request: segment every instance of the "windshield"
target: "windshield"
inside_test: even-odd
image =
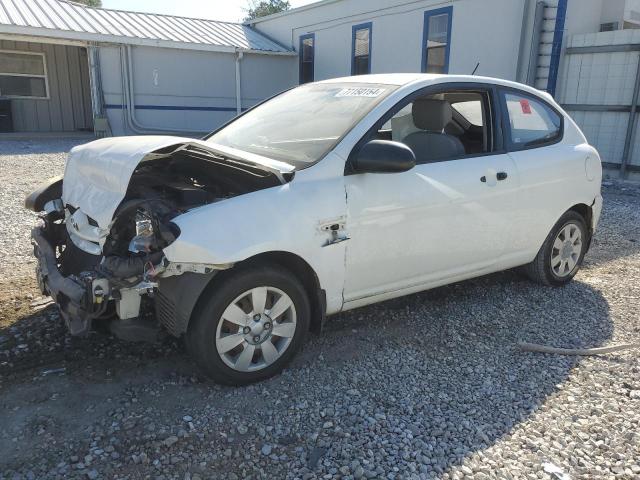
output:
[[[270,100],[250,111],[207,139],[210,142],[275,159],[291,164],[297,169],[304,168],[318,161],[336,145],[340,139],[376,105],[397,87],[393,85],[349,83],[331,83],[327,84],[307,84],[286,92]]]

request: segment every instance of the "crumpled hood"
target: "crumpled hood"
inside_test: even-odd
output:
[[[114,137],[101,139],[73,148],[69,154],[65,168],[62,199],[64,203],[81,209],[83,213],[95,220],[102,229],[108,227],[117,208],[125,197],[130,179],[139,163],[154,158],[154,152],[174,146],[175,150],[192,145],[208,150],[219,155],[226,155],[244,160],[280,176],[295,169],[291,165],[264,157],[244,152],[203,141],[189,138],[170,136],[134,136],[130,137]]]

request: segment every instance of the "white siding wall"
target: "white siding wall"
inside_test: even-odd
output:
[[[242,94],[244,107],[252,106],[258,102],[279,92],[297,85],[298,71],[298,57],[292,57],[274,56],[260,55],[244,55],[241,65]]]
[[[145,126],[200,132],[211,131],[235,115],[236,101],[235,54],[134,46],[132,50],[133,78],[136,106],[143,107],[136,109],[136,119]],[[245,54],[241,62],[242,107],[246,108],[292,85],[292,72],[297,71],[297,57]],[[113,133],[119,135],[133,133],[125,129],[123,110],[117,107],[123,104],[122,91],[122,73],[120,67],[120,56],[118,47],[103,47],[100,51],[101,73],[107,113]],[[205,108],[210,110],[190,110],[189,107]],[[169,106],[178,107],[174,109],[156,109]],[[219,107],[230,111],[216,111]]]
[[[351,27],[356,24],[371,21],[373,25],[372,44],[372,73],[420,71],[421,65],[424,11],[453,5],[452,40],[450,54],[450,73],[470,73],[479,61],[478,74],[523,81],[528,67],[536,0],[424,0],[420,1],[378,0],[342,0],[334,2],[326,2],[311,8],[301,8],[290,13],[254,23],[256,28],[285,45],[297,50],[300,35],[314,33],[316,38],[315,80],[351,74]],[[628,3],[623,0],[569,0],[565,26],[565,40],[575,34],[597,32],[602,21],[613,12],[622,11]],[[547,0],[536,82],[537,88],[546,89],[558,0]],[[518,56],[525,7],[527,16],[520,66],[521,74],[518,78]]]
[[[601,23],[616,22],[622,22],[625,16],[625,0],[612,0],[603,4],[602,9]]]
[[[637,24],[640,22],[640,18],[638,18],[638,14],[640,14],[640,0],[625,0],[624,15],[625,20],[631,21]]]
[[[308,33],[315,33],[316,45],[315,80],[351,75],[351,47],[352,25],[372,21],[372,73],[403,72],[420,72],[421,65],[424,11],[453,5],[453,22],[449,72],[470,74],[479,61],[478,75],[488,75],[510,79],[516,79],[518,53],[524,5],[524,0],[467,0],[445,1],[429,0],[405,2],[394,0],[343,0],[339,2],[325,4],[315,8],[306,9],[256,23],[254,27],[283,44],[298,50],[299,36]]]

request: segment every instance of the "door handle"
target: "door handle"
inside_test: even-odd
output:
[[[497,181],[502,181],[507,179],[508,178],[508,174],[505,172],[498,172],[497,171],[496,176]],[[487,177],[483,175],[484,176],[480,177],[480,181],[483,183],[486,183],[487,181]]]

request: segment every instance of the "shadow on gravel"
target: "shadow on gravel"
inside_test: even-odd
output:
[[[199,424],[203,437],[188,437],[190,451],[220,452],[239,442],[259,448],[266,440],[258,432],[276,425],[271,443],[294,459],[303,451],[302,467],[315,472],[325,459],[337,468],[365,458],[387,471],[394,466],[407,473],[419,467],[419,473],[436,476],[508,435],[559,390],[579,358],[519,352],[515,343],[519,340],[570,347],[603,345],[613,334],[608,304],[600,293],[579,280],[559,290],[533,285],[512,272],[505,272],[333,316],[322,336],[314,337],[284,374],[258,385],[238,389],[216,386],[194,374],[194,367],[178,341],[169,340],[155,345],[128,344],[100,334],[78,339],[67,336],[54,307],[18,320],[11,326],[0,329],[0,422],[6,434],[0,437],[4,468],[19,469],[38,456],[53,469],[61,457],[50,443],[54,437],[60,446],[70,444],[85,452],[95,435],[112,437],[111,443],[123,451],[151,451],[171,432],[184,427],[181,418],[186,412],[213,427],[209,430]],[[237,440],[220,437],[219,430],[234,433],[239,421],[247,422],[250,431]],[[221,457],[220,472],[231,472],[243,459]],[[275,414],[268,413],[277,397],[280,403]],[[122,471],[130,472],[145,468],[131,464]],[[319,413],[327,406],[334,412],[328,417]],[[148,422],[156,425],[156,431],[144,432]],[[117,420],[118,429],[107,427]],[[325,428],[330,417],[333,428]],[[158,433],[157,425],[167,426]],[[135,427],[124,427],[129,420]]]
[[[386,414],[401,416],[422,452],[423,459],[439,473],[462,463],[463,458],[485,449],[504,437],[509,435],[550,397],[557,393],[581,358],[522,352],[517,347],[518,340],[570,348],[600,346],[614,335],[607,300],[594,288],[577,280],[561,289],[533,285],[515,272],[504,272],[486,277],[413,295],[338,316],[329,326],[322,352],[338,376],[345,365],[361,362],[371,366],[368,376],[350,378],[354,387],[373,399],[371,414],[381,407]],[[384,362],[390,351],[398,357],[396,362]],[[305,352],[310,360],[317,352]]]

